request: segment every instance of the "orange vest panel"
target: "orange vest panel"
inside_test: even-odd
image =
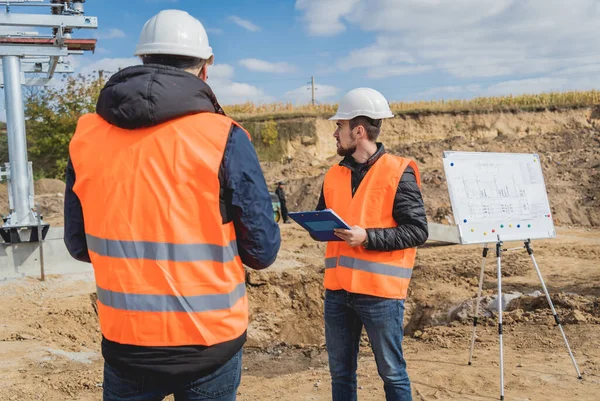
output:
[[[410,160],[384,153],[369,170],[352,197],[351,170],[339,165],[333,166],[326,174],[323,191],[327,207],[333,210],[351,226],[356,225],[365,228],[388,228],[398,226],[392,215],[395,197],[402,174],[409,164],[414,170],[420,187],[420,176],[416,164]],[[326,266],[324,284],[326,289],[339,290],[387,298],[402,299],[406,298],[416,254],[416,248],[384,252],[367,250],[363,246],[353,247],[342,241],[327,243],[325,264]]]
[[[219,204],[219,170],[233,120],[215,113],[201,113],[179,118],[150,128],[127,130],[111,125],[96,114],[82,116],[70,145],[70,155],[76,174],[74,190],[81,202],[89,251],[96,278],[100,327],[106,339],[119,343],[146,346],[211,345],[238,338],[248,327],[248,312],[244,269],[237,251],[234,223],[223,224]]]

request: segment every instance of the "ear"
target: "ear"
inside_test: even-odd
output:
[[[208,78],[207,65],[205,64],[200,71],[199,76],[199,78],[203,80],[203,81],[207,81]]]
[[[356,136],[357,138],[361,138],[366,137],[367,134],[365,128],[361,125],[359,125],[355,128],[357,128],[356,132]]]

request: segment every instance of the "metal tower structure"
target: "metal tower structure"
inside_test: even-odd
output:
[[[98,29],[98,18],[84,15],[84,0],[0,0],[0,12],[4,7],[4,12],[0,14],[0,27],[11,27],[16,29],[8,33],[0,32],[0,57],[2,62],[0,84],[4,88],[8,138],[9,160],[4,169],[0,166],[0,181],[8,181],[9,204],[10,214],[3,218],[3,224],[0,228],[0,235],[6,244],[16,244],[22,242],[37,242],[44,238],[49,228],[35,209],[32,164],[28,160],[22,86],[46,86],[56,73],[73,73],[73,68],[64,57],[95,50],[96,39],[72,39],[72,29]],[[33,13],[13,13],[12,9],[18,7],[46,7],[50,9],[49,14]],[[37,32],[17,30],[18,27],[51,29],[51,34],[41,35]],[[40,230],[43,238],[38,238]]]

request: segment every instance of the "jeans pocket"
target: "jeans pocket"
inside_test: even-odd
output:
[[[242,350],[241,350],[231,358],[228,362],[213,373],[202,378],[193,383],[190,389],[192,392],[203,396],[210,399],[219,398],[237,391],[241,378],[241,368]]]
[[[124,377],[120,372],[109,365],[105,363],[104,368],[104,374],[103,387],[105,391],[114,396],[121,398],[126,398],[141,394],[143,391],[143,379],[136,380],[134,379]]]
[[[405,308],[405,300],[403,299],[399,299],[397,305],[398,303],[398,306],[399,310],[403,317],[404,314]]]

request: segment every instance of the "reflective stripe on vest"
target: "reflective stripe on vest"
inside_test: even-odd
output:
[[[238,251],[233,222],[223,224],[220,210],[218,173],[233,120],[210,112],[176,119],[150,128],[127,130],[112,126],[95,114],[84,115],[80,120],[70,145],[70,155],[76,175],[74,190],[82,204],[88,247],[96,279],[99,317],[102,334],[109,340],[123,344],[146,346],[212,345],[241,337],[248,325],[248,311],[244,269]]]
[[[366,228],[382,228],[393,227],[397,225],[392,215],[395,197],[400,179],[406,167],[410,165],[414,169],[417,180],[420,187],[420,176],[416,164],[410,160],[385,154],[369,169],[353,197],[351,190],[351,172],[348,168],[337,165],[331,168],[326,175],[323,190],[327,207],[332,209],[344,219],[351,226],[356,225]],[[325,263],[325,277],[324,284],[327,289],[336,290],[343,289],[352,292],[388,298],[405,299],[412,274],[416,252],[416,248],[392,251],[369,251],[362,247],[351,247],[344,242],[336,241],[327,243]]]
[[[325,259],[325,265],[326,269],[333,268],[335,268],[337,265],[337,257],[330,257]]]
[[[367,272],[372,273],[394,277],[410,279],[412,274],[412,268],[406,268],[374,262],[346,256],[340,256],[337,266],[344,267]]]
[[[400,268],[396,266],[390,265],[344,256],[340,256],[339,259],[334,257],[325,259],[325,265],[326,269],[332,269],[338,267],[344,267],[367,272],[385,275],[400,278],[411,278],[412,274],[412,269],[408,268]]]
[[[115,258],[165,260],[184,262],[210,260],[222,263],[228,262],[234,260],[238,255],[237,242],[233,241],[225,246],[221,246],[210,244],[183,244],[163,243],[143,241],[128,241],[103,239],[87,234],[86,237],[89,250],[90,250],[102,256],[107,256]]]
[[[104,305],[112,308],[130,311],[159,312],[202,312],[226,309],[232,308],[237,303],[240,298],[246,296],[246,292],[245,283],[239,283],[233,291],[227,294],[214,294],[190,296],[160,295],[138,294],[130,294],[111,291],[97,287],[98,300]]]

